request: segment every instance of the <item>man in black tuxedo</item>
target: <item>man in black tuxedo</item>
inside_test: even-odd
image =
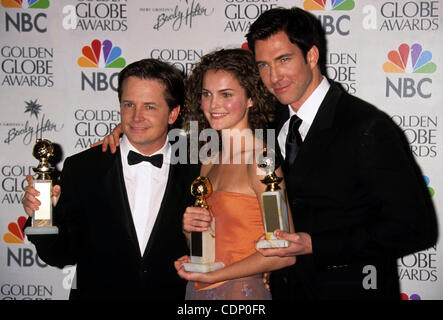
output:
[[[54,223],[59,229],[59,235],[39,235],[29,236],[30,241],[35,244],[39,257],[50,265],[60,267],[77,264],[77,289],[71,291],[70,298],[89,299],[117,298],[132,299],[184,299],[186,283],[178,277],[173,262],[188,252],[181,225],[182,214],[192,202],[190,194],[182,191],[198,176],[199,168],[194,165],[171,164],[171,146],[167,139],[168,127],[174,123],[184,102],[184,89],[183,78],[179,71],[166,63],[151,59],[145,59],[129,65],[120,72],[118,80],[118,94],[120,103],[121,121],[124,134],[116,153],[102,152],[101,147],[92,148],[67,158],[64,163],[60,185],[55,187],[55,195],[62,191],[54,209]],[[33,187],[27,187],[23,203],[26,213],[31,216],[40,203],[36,198],[37,192]],[[32,186],[32,176],[27,179]]]
[[[259,250],[265,255],[298,256],[295,266],[271,274],[271,289],[275,299],[400,299],[396,258],[433,246],[437,238],[436,214],[422,175],[409,149],[409,145],[402,132],[384,112],[344,91],[335,83],[323,77],[326,46],[322,29],[319,22],[314,16],[299,8],[286,9],[276,8],[263,13],[251,26],[247,36],[249,48],[253,51],[263,82],[282,104],[277,117],[278,153],[281,157],[286,187],[296,233],[276,232],[277,237],[290,240],[290,248]]]

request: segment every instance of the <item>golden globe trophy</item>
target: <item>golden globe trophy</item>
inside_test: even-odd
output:
[[[190,246],[191,256],[191,263],[187,263],[183,264],[185,270],[191,272],[207,273],[213,271],[223,268],[224,264],[220,262],[215,262],[215,219],[213,217],[207,231],[201,232],[191,232]],[[212,186],[208,178],[199,176],[191,185],[191,193],[196,199],[195,206],[207,209],[210,209],[206,202],[206,198],[208,198],[212,192]]]
[[[256,248],[285,248],[289,246],[289,241],[279,239],[274,236],[274,231],[278,229],[289,232],[289,224],[286,197],[285,192],[277,185],[282,181],[283,177],[278,177],[275,173],[275,151],[264,148],[262,157],[258,160],[258,167],[264,169],[266,173],[265,177],[260,181],[266,185],[266,190],[261,195],[261,201],[262,213],[265,230],[265,239],[257,241]]]
[[[34,181],[34,188],[41,193],[37,198],[41,203],[39,209],[33,212],[32,221],[32,227],[27,227],[25,230],[25,234],[29,235],[52,234],[58,234],[58,228],[52,225],[52,204],[51,200],[52,186],[51,173],[55,170],[48,162],[49,158],[53,156],[54,150],[52,143],[48,140],[44,139],[37,139],[33,149],[33,156],[39,160],[38,168],[33,168],[33,171],[38,175]]]

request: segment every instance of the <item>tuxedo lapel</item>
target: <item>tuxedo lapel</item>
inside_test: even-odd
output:
[[[125,232],[128,240],[139,257],[141,257],[139,247],[138,241],[134,224],[130,208],[125,185],[122,165],[121,160],[120,148],[118,148],[116,152],[109,161],[108,169],[106,171],[104,175],[105,183],[104,182],[105,194],[109,194],[109,200],[113,209],[113,218],[118,225],[122,226],[123,232]]]
[[[281,153],[281,149],[279,144],[278,141],[278,136],[284,124],[288,119],[289,117],[289,111],[288,106],[283,105],[279,105],[276,114],[276,119],[275,124],[276,122],[275,131],[276,129],[275,136],[275,142],[274,142],[276,153],[276,158],[277,164],[276,162],[277,167],[282,166],[284,162],[284,160]]]
[[[156,237],[162,230],[162,221],[169,212],[175,207],[174,202],[172,198],[176,192],[181,192],[173,190],[177,187],[177,172],[178,174],[177,165],[171,164],[169,168],[168,178],[167,183],[158,214],[150,236],[143,255],[144,260],[148,256]],[[183,190],[180,191],[183,192]]]
[[[321,159],[323,151],[328,149],[329,144],[334,138],[340,128],[334,124],[335,115],[337,111],[337,105],[339,99],[343,93],[339,87],[333,83],[332,84],[319,108],[317,113],[305,139],[298,153],[295,161],[294,168],[291,172],[293,174],[291,178],[298,179],[303,179],[303,177],[309,177],[309,173],[313,168],[315,169],[316,160]]]
[[[289,107],[286,105],[279,105],[276,114],[276,122],[275,120],[276,125],[275,130],[276,128],[276,137],[277,137],[281,130],[284,124],[289,118]]]

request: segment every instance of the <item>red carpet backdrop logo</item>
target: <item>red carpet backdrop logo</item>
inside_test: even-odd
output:
[[[401,293],[401,300],[421,300],[421,299],[420,295],[416,294],[412,294],[409,296],[405,293]]]
[[[27,220],[25,216],[20,216],[17,220],[16,222],[12,222],[8,224],[8,232],[3,235],[3,239],[5,243],[14,244],[12,243],[20,244],[24,244],[24,234],[22,230]]]
[[[126,65],[126,61],[122,56],[122,49],[118,46],[114,46],[110,40],[105,40],[102,42],[96,38],[88,45],[82,47],[82,56],[79,57],[77,61],[78,66],[92,70],[90,71],[81,72],[81,90],[84,91],[90,89],[93,91],[106,91],[110,89],[116,92],[117,88],[118,71],[111,73],[99,70],[93,71],[99,68],[102,69],[113,69],[124,68]]]
[[[388,61],[383,64],[383,70],[387,73],[433,73],[436,71],[437,67],[435,63],[431,61],[432,59],[432,53],[428,50],[423,50],[422,45],[417,43],[414,44],[410,47],[408,44],[404,43],[398,47],[398,50],[393,50],[389,51],[388,56]]]
[[[442,1],[417,0],[413,1],[397,0],[395,1],[379,1],[379,16],[381,19],[380,31],[395,32],[399,31],[403,32],[414,31],[437,31],[439,28],[439,5]],[[369,10],[376,7],[368,4],[364,6]]]
[[[91,68],[125,68],[126,63],[125,59],[121,57],[122,51],[120,47],[114,46],[110,40],[106,40],[102,42],[96,39],[92,41],[90,46],[83,46],[82,51],[83,56],[78,59],[78,64],[80,67]]]
[[[49,0],[20,0],[2,0],[1,3],[3,7],[8,8],[22,8],[41,9],[47,9],[49,6]]]
[[[430,179],[429,177],[425,175],[424,177],[426,185],[428,189],[431,196],[432,198],[435,194],[435,191],[433,187],[431,186],[430,185]]]
[[[326,35],[327,36],[337,33],[342,36],[348,36],[350,33],[351,16],[346,12],[354,9],[355,5],[354,0],[305,0],[303,4],[303,9],[311,11],[317,11],[318,17],[322,25]]]
[[[74,1],[70,1],[71,3],[64,6],[62,10],[63,16],[62,26],[66,30],[77,30],[81,32],[86,31],[117,32],[123,32],[127,31],[127,8],[130,2],[124,1],[116,1],[90,0],[88,1],[77,1],[75,4]]]
[[[344,11],[351,10],[355,7],[355,3],[354,0],[305,0],[303,4],[303,8],[306,10],[324,10],[331,11],[329,10],[340,11]]]
[[[423,50],[423,46],[419,43],[415,43],[410,46],[406,43],[402,43],[395,49],[388,52],[387,56],[388,60],[383,64],[382,68],[384,72],[391,75],[391,77],[386,77],[386,97],[390,97],[392,94],[397,96],[402,99],[405,98],[413,98],[417,97],[425,99],[431,99],[433,91],[432,88],[433,79],[429,76],[436,71],[437,65],[432,61],[433,56],[430,50]],[[392,75],[398,75],[395,79]],[[421,74],[421,77],[416,76]]]
[[[228,32],[241,34],[242,36],[246,33],[253,22],[264,12],[279,6],[278,1],[274,1],[264,0],[256,0],[252,1],[223,1],[227,3],[225,4],[222,12],[224,13],[223,30],[224,33]]]

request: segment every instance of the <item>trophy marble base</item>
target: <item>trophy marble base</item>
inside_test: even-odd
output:
[[[270,239],[268,240],[259,240],[256,245],[256,248],[260,249],[277,248],[284,248],[289,247],[289,242],[288,240],[274,239]]]
[[[214,271],[224,268],[225,265],[221,262],[216,262],[214,263],[204,263],[206,264],[198,263],[184,263],[183,265],[185,270],[188,272],[208,273]]]
[[[26,227],[24,231],[26,235],[39,235],[54,234],[58,234],[59,230],[58,231],[58,227],[54,226],[43,226],[41,227]]]

